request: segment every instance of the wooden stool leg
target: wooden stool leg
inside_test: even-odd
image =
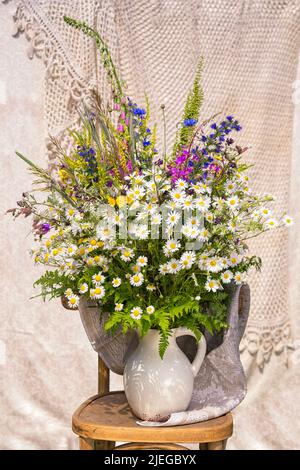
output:
[[[199,445],[199,449],[202,450],[208,450],[208,444],[206,443],[200,443]]]
[[[79,437],[79,449],[82,450],[94,450],[94,441],[92,439],[82,438],[84,437]]]
[[[115,442],[111,441],[104,441],[96,440],[95,442],[94,440],[95,446],[95,450],[111,450],[115,449]]]
[[[227,440],[222,440],[224,441],[219,441],[207,443],[207,450],[225,450],[226,448],[226,444]]]

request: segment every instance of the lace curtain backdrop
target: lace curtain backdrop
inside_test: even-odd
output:
[[[12,158],[16,146],[41,164],[54,158],[47,134],[55,135],[67,146],[65,128],[76,124],[76,106],[96,87],[105,101],[109,99],[105,75],[92,41],[62,23],[65,14],[84,20],[98,29],[109,45],[114,59],[128,84],[128,93],[143,104],[145,90],[152,106],[153,119],[159,122],[161,102],[166,105],[168,145],[169,147],[200,55],[205,57],[203,117],[221,111],[233,113],[243,123],[242,141],[252,147],[248,157],[255,165],[252,174],[253,190],[275,194],[277,212],[287,209],[296,220],[292,230],[266,234],[252,242],[250,249],[262,255],[263,271],[252,276],[250,317],[242,346],[242,356],[248,378],[248,397],[235,412],[236,433],[230,442],[230,448],[299,448],[300,429],[288,436],[285,429],[297,426],[295,416],[300,411],[296,401],[300,384],[299,363],[300,323],[298,318],[300,289],[298,272],[300,264],[299,215],[299,142],[296,136],[300,126],[300,81],[296,81],[300,38],[300,2],[296,0],[215,0],[151,0],[136,2],[125,0],[33,0],[3,2],[0,15],[1,39],[0,111],[4,128],[0,137],[3,151],[2,212],[13,206],[20,193],[30,182],[21,163]],[[5,219],[1,228],[4,242],[2,253],[5,279],[1,300],[5,318],[1,340],[3,385],[1,406],[2,416],[7,416],[6,430],[1,432],[1,448],[72,448],[77,444],[68,426],[72,410],[96,389],[96,361],[75,314],[65,313],[57,303],[43,305],[38,299],[29,303],[32,281],[38,274],[24,253],[24,233],[30,229],[27,221],[15,224]],[[41,151],[46,138],[47,158]],[[14,34],[18,39],[10,37],[10,26],[14,26]],[[10,295],[16,285],[18,289],[15,296]],[[45,419],[48,427],[41,433]],[[295,138],[292,149],[293,125]]]

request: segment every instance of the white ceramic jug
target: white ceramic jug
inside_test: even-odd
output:
[[[194,379],[200,368],[206,353],[206,342],[203,334],[199,342],[196,356],[192,364],[176,343],[176,338],[185,335],[195,336],[189,329],[181,327],[173,330],[173,334],[169,339],[169,345],[162,360],[159,355],[159,331],[150,329],[145,337],[141,338],[138,346],[127,360],[123,376],[125,393],[129,404],[134,414],[143,420],[161,421],[167,418],[171,413],[185,411],[188,407],[192,397]]]

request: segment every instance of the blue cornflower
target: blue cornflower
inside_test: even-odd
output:
[[[194,126],[197,122],[197,119],[192,118],[190,119],[185,119],[183,123],[183,126],[186,127],[190,127]]]
[[[221,142],[224,142],[225,138],[222,134],[219,138],[220,143]]]
[[[217,129],[217,124],[215,123],[214,122],[211,126],[212,129]]]
[[[201,151],[202,154],[204,155],[208,155],[208,152],[204,147]]]
[[[202,142],[206,142],[207,141],[207,137],[204,135],[203,134],[201,138]]]
[[[230,115],[225,118],[229,121],[232,121],[233,120],[233,116]]]
[[[217,136],[213,133],[208,136],[212,139],[213,139]]]
[[[239,131],[243,128],[238,124],[237,124],[234,126],[232,127],[237,131]]]
[[[136,108],[133,109],[133,114],[137,116],[143,117],[146,113],[146,110],[145,109],[136,107]]]
[[[147,127],[146,130],[147,133],[151,133],[151,129]]]
[[[145,147],[147,147],[151,145],[151,142],[145,139],[144,138],[143,145]]]

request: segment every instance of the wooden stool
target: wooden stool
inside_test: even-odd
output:
[[[80,450],[141,449],[155,449],[182,450],[188,448],[174,443],[198,443],[200,450],[225,450],[227,439],[232,435],[233,427],[232,415],[229,413],[221,417],[203,422],[180,426],[158,427],[144,427],[136,424],[137,418],[132,414],[127,402],[124,392],[109,392],[109,371],[99,357],[98,390],[99,394],[87,400],[75,411],[72,421],[72,429],[79,437]],[[126,442],[130,441],[129,444],[114,446],[117,441]]]

